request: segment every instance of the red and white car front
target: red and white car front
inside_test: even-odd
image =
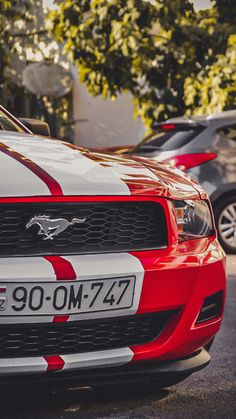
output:
[[[205,348],[218,332],[222,318],[225,295],[225,256],[217,240],[207,196],[200,187],[179,171],[147,160],[91,153],[58,141],[23,133],[0,131],[0,374],[2,380],[23,378],[73,378],[85,382],[116,380],[148,376],[185,376],[209,363],[210,357]]]

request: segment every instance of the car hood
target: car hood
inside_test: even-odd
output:
[[[67,143],[43,137],[33,135],[2,131],[0,135],[0,165],[1,169],[0,184],[0,197],[7,197],[54,196],[69,196],[78,195],[82,196],[125,195],[133,195],[164,196],[176,199],[187,199],[204,197],[204,192],[198,184],[180,171],[164,164],[145,158],[98,153],[94,153]]]

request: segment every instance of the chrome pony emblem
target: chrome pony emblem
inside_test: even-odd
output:
[[[68,228],[68,227],[77,223],[80,224],[85,222],[87,218],[78,219],[80,218],[73,218],[71,222],[63,218],[53,219],[50,218],[50,216],[43,215],[39,215],[31,218],[29,222],[25,225],[28,230],[31,226],[36,225],[40,226],[39,227],[38,235],[44,235],[46,236],[42,239],[45,240],[53,240],[54,236],[56,236],[61,233]]]

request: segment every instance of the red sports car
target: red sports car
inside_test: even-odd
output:
[[[152,380],[160,386],[172,385],[207,365],[210,361],[209,348],[221,324],[225,295],[225,256],[217,240],[210,203],[206,194],[199,185],[177,169],[142,158],[93,153],[70,144],[34,135],[1,107],[0,112],[0,313],[0,370],[1,382],[12,381],[68,380],[83,384],[140,380]]]

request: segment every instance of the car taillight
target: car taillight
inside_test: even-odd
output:
[[[193,167],[195,167],[202,164],[214,159],[218,156],[217,155],[216,153],[207,152],[205,153],[197,153],[187,154],[171,157],[167,159],[164,160],[164,162],[168,163],[180,169],[181,170],[187,170]]]
[[[174,124],[163,124],[162,123],[161,128],[163,131],[167,131],[176,130],[176,125]]]

